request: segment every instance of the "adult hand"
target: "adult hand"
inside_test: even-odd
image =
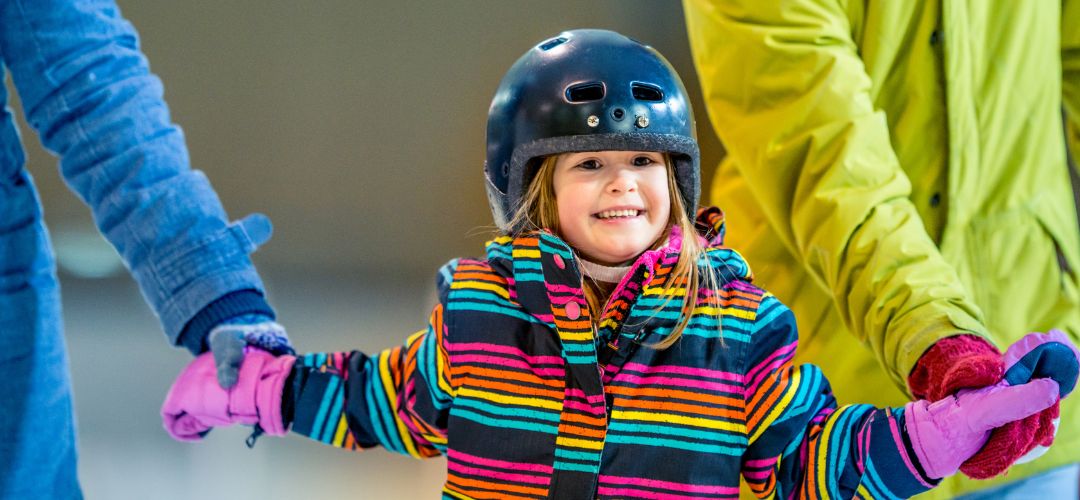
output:
[[[226,322],[212,329],[208,336],[208,344],[213,355],[219,385],[226,390],[236,384],[246,348],[252,346],[266,351],[274,355],[290,354],[295,356],[295,352],[289,341],[284,327],[276,322],[265,320],[265,317],[257,317],[260,321],[252,323],[251,318],[242,316]]]
[[[1055,437],[1059,419],[1060,405],[1056,402],[1040,413],[1011,423],[994,430],[985,446],[961,467],[962,472],[972,478],[983,479],[1002,474],[1011,464],[1028,462],[1037,458],[1047,451]],[[1075,388],[1080,367],[1080,353],[1065,333],[1059,330],[1052,330],[1047,333],[1030,333],[1008,347],[1003,357],[1004,368],[1003,383],[1018,385],[1037,378],[1050,378],[1057,381],[1062,399]]]

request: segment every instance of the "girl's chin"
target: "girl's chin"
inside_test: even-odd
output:
[[[628,265],[638,258],[648,248],[644,248],[639,251],[612,251],[596,252],[595,256],[592,255],[582,254],[585,259],[597,264],[614,267]]]

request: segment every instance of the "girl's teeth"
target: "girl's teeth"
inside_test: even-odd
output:
[[[640,212],[636,210],[608,210],[610,211],[605,211],[598,214],[599,218],[603,219],[619,217],[628,217],[637,216]]]

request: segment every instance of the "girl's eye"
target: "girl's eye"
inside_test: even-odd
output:
[[[647,166],[656,163],[653,159],[647,156],[638,156],[633,159],[632,162],[634,166]]]
[[[589,159],[591,160],[586,160],[577,165],[581,168],[588,170],[594,170],[600,168],[601,164],[596,159]]]

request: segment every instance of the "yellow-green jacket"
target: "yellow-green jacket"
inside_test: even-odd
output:
[[[841,401],[896,405],[905,401],[906,377],[920,356],[935,340],[964,331],[986,336],[1002,349],[1029,331],[1064,328],[1075,341],[1080,333],[1080,234],[1066,160],[1061,108],[1068,110],[1075,138],[1080,118],[1080,0],[912,0],[877,2],[834,0],[685,0],[688,31],[709,117],[729,153],[715,174],[711,202],[725,208],[731,229],[729,243],[754,263],[758,281],[794,309],[802,333],[801,358],[822,366]],[[1062,402],[1063,421],[1054,446],[1042,459],[1014,467],[1006,478],[976,482],[955,476],[930,494],[943,497],[986,487],[1080,460],[1080,396]]]

